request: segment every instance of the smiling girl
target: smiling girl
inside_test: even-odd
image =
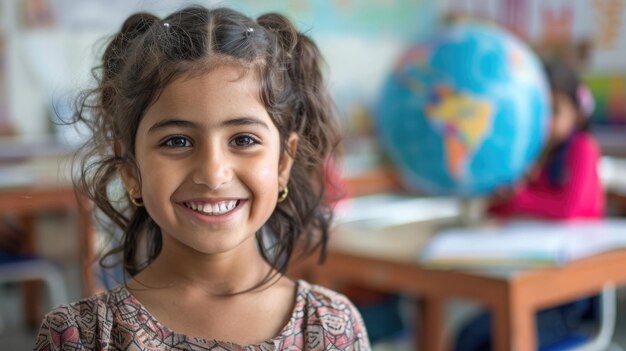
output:
[[[78,185],[123,233],[121,244],[111,253],[121,253],[128,281],[104,293],[55,309],[45,317],[34,350],[78,350],[113,349],[136,350],[271,350],[294,349],[337,350],[370,350],[368,339],[359,313],[344,296],[303,281],[292,281],[283,275],[296,247],[325,249],[332,211],[324,203],[327,162],[338,142],[334,111],[321,77],[319,51],[313,42],[279,14],[267,14],[253,20],[231,10],[189,7],[161,19],[146,13],[130,16],[105,51],[98,86],[81,99],[75,120],[89,124],[94,138],[87,144]],[[116,198],[109,189],[120,176],[127,194],[126,200]]]

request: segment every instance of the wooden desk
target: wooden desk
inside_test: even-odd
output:
[[[72,184],[67,176],[60,169],[67,161],[63,158],[46,158],[25,162],[0,165],[0,177],[4,182],[0,183],[0,214],[15,217],[26,235],[24,253],[29,254],[36,254],[36,219],[38,215],[48,212],[64,211],[77,217],[77,227],[79,235],[79,243],[81,252],[82,286],[84,296],[91,295],[95,290],[94,278],[92,270],[92,265],[94,261],[94,243],[95,231],[92,221],[90,207],[85,199],[76,197]],[[31,286],[25,289],[25,312],[29,323],[40,323],[40,316],[39,305],[27,301],[39,301],[37,290]]]
[[[418,264],[416,247],[431,234],[435,224],[424,223],[420,232],[405,226],[394,232],[387,231],[384,237],[369,233],[360,236],[356,233],[342,233],[336,230],[324,265],[318,267],[314,256],[302,262],[294,263],[293,274],[310,280],[315,283],[339,290],[348,283],[392,293],[399,293],[414,297],[420,301],[418,331],[418,349],[430,351],[444,350],[448,347],[444,324],[444,307],[450,298],[465,298],[481,303],[490,310],[493,316],[493,343],[495,351],[536,351],[535,313],[541,309],[571,301],[584,296],[599,293],[608,282],[617,285],[626,285],[626,250],[613,251],[575,262],[561,268],[540,269],[501,273],[477,273],[449,270],[429,269]]]

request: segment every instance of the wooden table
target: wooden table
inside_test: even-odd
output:
[[[472,272],[432,269],[421,266],[417,261],[418,251],[438,226],[436,222],[424,222],[414,226],[402,226],[383,232],[360,232],[335,230],[325,265],[317,266],[315,256],[293,264],[291,271],[293,275],[306,278],[315,283],[339,290],[349,284],[391,293],[399,293],[414,297],[421,303],[418,312],[418,349],[430,351],[444,350],[450,346],[444,327],[444,309],[449,299],[456,298],[470,299],[483,305],[491,311],[493,318],[493,343],[495,351],[533,351],[537,349],[536,340],[535,315],[539,310],[600,292],[607,283],[618,285],[626,284],[626,250],[613,251],[575,262],[559,268],[524,270],[501,272]]]
[[[77,230],[79,234],[79,246],[81,251],[82,287],[84,296],[91,295],[95,290],[94,278],[92,268],[94,261],[94,243],[95,231],[92,221],[90,207],[84,198],[76,196],[73,186],[67,173],[63,171],[63,167],[68,167],[69,163],[65,156],[36,159],[25,161],[0,164],[0,214],[4,216],[10,216],[17,219],[21,229],[26,233],[24,254],[36,254],[36,220],[39,215],[46,213],[63,211],[77,218]],[[40,323],[40,306],[33,301],[40,301],[38,291],[30,283],[25,289],[25,311],[27,322],[32,323]]]

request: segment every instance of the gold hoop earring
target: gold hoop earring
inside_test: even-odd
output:
[[[129,199],[132,204],[136,207],[143,207],[144,205],[142,198],[135,198],[134,195],[134,191],[129,191],[128,194]]]
[[[283,202],[287,198],[289,191],[287,186],[285,186],[282,191],[279,192],[279,197],[278,195],[277,203],[279,203]]]

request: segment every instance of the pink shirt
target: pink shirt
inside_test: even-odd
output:
[[[599,218],[603,216],[605,204],[604,191],[598,173],[598,163],[600,155],[599,148],[594,139],[587,133],[582,132],[574,135],[566,155],[565,164],[566,173],[564,182],[559,186],[550,185],[546,171],[543,170],[537,180],[531,182],[521,187],[509,202],[495,205],[490,208],[491,213],[504,216],[517,215],[528,215],[552,219]]]

